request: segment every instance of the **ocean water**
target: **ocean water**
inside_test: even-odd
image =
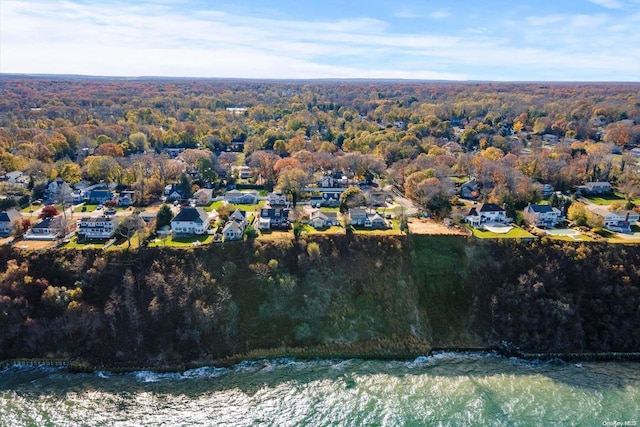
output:
[[[0,372],[0,426],[359,426],[572,426],[640,426],[640,364],[624,362],[598,363],[531,362],[483,354],[456,354],[444,353],[411,361],[322,360],[316,361],[280,360],[244,363],[231,368],[202,368],[179,373],[162,374],[146,371],[123,374],[100,372],[89,374],[68,374],[65,369],[11,367]]]

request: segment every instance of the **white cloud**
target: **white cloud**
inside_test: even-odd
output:
[[[590,2],[597,5],[610,9],[618,9],[623,7],[623,5],[620,1],[616,0],[587,0]]]
[[[640,36],[633,16],[612,18],[606,15],[574,15],[560,14],[527,17],[485,28],[461,27],[444,34],[426,29],[410,33],[392,32],[390,23],[365,16],[331,21],[295,20],[279,19],[212,9],[193,10],[172,0],[163,0],[134,5],[122,3],[85,5],[66,0],[59,2],[40,0],[3,0],[0,22],[0,72],[52,73],[136,76],[140,75],[269,78],[363,78],[535,80],[536,75],[558,80],[636,80],[640,72],[636,58],[640,57]]]
[[[414,7],[403,6],[393,15],[398,18],[409,19],[422,19],[426,18],[431,19],[442,19],[447,18],[451,16],[450,12],[444,9],[437,9],[432,11],[418,10]]]

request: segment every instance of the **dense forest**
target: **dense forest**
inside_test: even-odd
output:
[[[393,183],[428,210],[445,214],[452,208],[448,201],[458,177],[476,177],[483,200],[507,206],[511,212],[539,199],[541,182],[566,191],[587,181],[609,181],[630,200],[640,194],[640,178],[630,149],[640,144],[640,88],[639,84],[543,83],[453,83],[382,81],[149,80],[8,76],[0,76],[0,171],[22,171],[30,176],[35,197],[42,192],[40,184],[59,176],[72,185],[81,179],[113,183],[136,192],[136,203],[141,206],[159,197],[165,184],[183,183],[194,188],[215,185],[220,174],[234,164],[247,164],[253,168],[251,180],[269,190],[292,180],[304,184],[331,170],[342,170],[355,179],[368,180],[381,177]],[[166,155],[165,150],[174,147],[187,149],[176,159]],[[3,191],[16,197],[26,195],[15,189]],[[191,172],[187,182],[183,173]]]
[[[637,311],[640,304],[640,270],[637,265],[640,249],[636,246],[557,242],[479,241],[457,236],[397,236],[361,237],[350,235],[271,242],[248,241],[187,250],[164,249],[117,252],[51,250],[44,252],[20,252],[10,247],[0,248],[0,359],[20,357],[74,357],[100,364],[168,364],[196,360],[211,360],[264,348],[328,346],[365,349],[377,341],[375,352],[383,353],[385,347],[415,348],[444,347],[461,348],[494,347],[504,340],[526,351],[639,351],[640,327]]]

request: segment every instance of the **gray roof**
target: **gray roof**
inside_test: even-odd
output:
[[[504,211],[504,209],[498,205],[493,203],[484,203],[480,208],[479,212],[495,212]]]
[[[530,211],[536,213],[548,213],[553,212],[553,207],[550,205],[531,204],[526,208]]]
[[[203,209],[199,208],[187,207],[183,207],[180,211],[172,220],[172,222],[177,221],[187,222],[204,223],[208,221],[208,214]]]
[[[8,209],[10,210],[0,212],[0,222],[11,222],[17,218],[21,218],[23,216],[15,209]]]

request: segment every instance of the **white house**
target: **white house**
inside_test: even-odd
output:
[[[289,202],[287,196],[279,192],[272,192],[267,195],[267,201],[271,207],[277,207],[288,206]]]
[[[22,217],[21,213],[15,209],[8,209],[10,210],[0,212],[0,236],[5,237],[10,236],[13,231],[15,226],[15,222],[20,220]]]
[[[524,211],[524,215],[529,223],[537,227],[554,227],[564,219],[560,210],[549,205],[528,204]]]
[[[31,227],[24,236],[24,239],[31,240],[55,240],[60,233],[60,230],[58,226],[60,222],[57,218],[50,218],[45,218]]]
[[[210,221],[208,214],[201,208],[187,207],[183,207],[180,211],[171,221],[171,231],[175,234],[204,234],[208,229]]]
[[[589,193],[596,194],[601,194],[611,192],[612,190],[611,184],[608,182],[588,182],[580,187]]]
[[[332,226],[336,226],[340,223],[338,221],[337,212],[324,212],[318,209],[311,211],[310,220],[310,224],[315,228],[323,228]]]
[[[117,223],[116,219],[113,217],[101,216],[103,217],[82,218],[78,224],[78,237],[81,239],[109,239],[115,234]]]
[[[474,227],[478,227],[486,223],[506,223],[510,220],[506,214],[506,210],[495,204],[491,203],[484,203],[478,207],[476,206],[472,207],[465,219],[465,221]]]
[[[236,209],[233,213],[229,215],[229,222],[234,222],[238,224],[243,231],[247,227],[247,222],[246,211]]]
[[[46,185],[45,192],[45,198],[49,199],[56,200],[64,199],[65,202],[73,202],[73,189],[62,178],[58,178],[51,181]]]
[[[252,175],[252,170],[249,166],[243,165],[241,166],[232,166],[231,168],[232,174],[237,174],[238,177],[242,179],[247,179],[251,177]]]
[[[244,229],[235,221],[228,221],[224,227],[222,233],[224,241],[229,241],[238,240],[242,239]]]
[[[227,203],[236,204],[257,204],[258,200],[258,191],[254,190],[244,191],[244,192],[236,190],[231,190],[226,192],[224,198]]]
[[[380,214],[376,213],[372,215],[368,215],[366,220],[365,221],[365,227],[378,228],[387,228],[388,226],[387,222],[386,221]]]
[[[350,224],[360,226],[364,226],[367,219],[367,214],[365,208],[351,208],[348,213]]]
[[[640,218],[640,214],[632,210],[609,211],[605,206],[590,206],[590,210],[595,214],[603,219],[605,227],[613,231],[628,233],[632,232],[631,227],[636,224]]]

